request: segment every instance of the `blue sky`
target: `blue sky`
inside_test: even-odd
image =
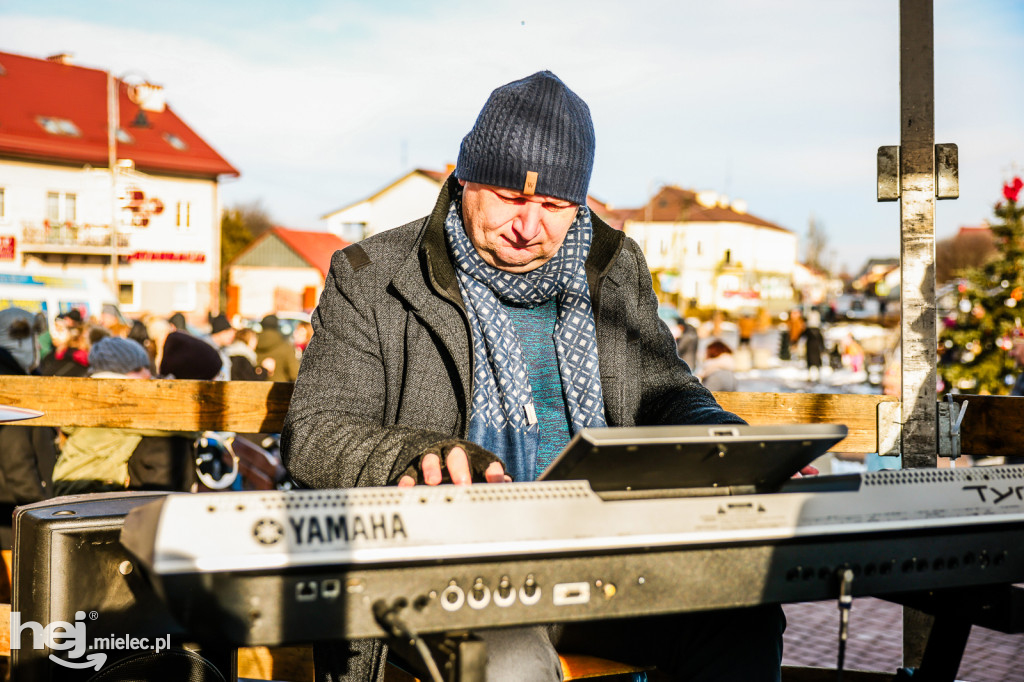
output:
[[[826,231],[835,264],[857,270],[868,257],[899,255],[899,205],[875,202],[875,154],[878,146],[899,143],[898,0],[669,0],[665,2],[580,1],[310,2],[240,1],[145,3],[104,0],[78,1],[0,0],[0,49],[39,57],[70,51],[78,64],[148,79],[164,86],[170,105],[242,172],[242,178],[224,182],[225,204],[260,199],[279,223],[296,228],[318,228],[321,215],[366,196],[415,167],[440,169],[456,160],[458,145],[493,87],[547,67],[590,103],[596,129],[598,149],[590,193],[621,208],[640,205],[662,184],[719,191],[746,202],[750,212],[804,235],[812,214]],[[1004,181],[1024,171],[1024,4],[1016,0],[935,0],[936,140],[959,144],[961,199],[937,203],[936,232],[939,239],[990,217]]]

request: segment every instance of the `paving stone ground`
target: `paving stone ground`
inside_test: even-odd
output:
[[[873,598],[854,599],[851,615],[845,667],[849,669],[894,672],[902,663],[902,611],[899,605]],[[784,663],[789,665],[820,666],[834,668],[837,662],[839,613],[836,603],[831,601],[785,605],[788,623],[785,639]],[[1009,635],[974,626],[971,633],[958,674],[958,679],[967,682],[1024,682],[1024,635]]]

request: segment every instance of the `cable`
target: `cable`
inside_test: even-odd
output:
[[[416,649],[434,682],[444,682],[439,669],[426,644],[416,631],[399,616],[399,611],[407,607],[406,599],[398,598],[390,608],[383,600],[377,600],[373,605],[373,612],[376,620],[392,637],[408,639]]]
[[[840,574],[841,579],[838,606],[840,613],[840,620],[837,669],[837,682],[842,682],[846,645],[848,637],[849,621],[850,612],[852,608],[852,584],[854,576],[852,569],[846,568]]]

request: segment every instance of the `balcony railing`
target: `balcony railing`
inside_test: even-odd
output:
[[[22,243],[24,247],[52,247],[83,248],[96,249],[106,247],[111,247],[111,235],[109,225],[98,225],[71,223],[60,223],[47,225],[24,225]],[[120,231],[117,235],[117,242],[118,248],[127,248],[130,242],[129,235]]]

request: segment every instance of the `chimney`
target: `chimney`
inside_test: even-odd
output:
[[[150,112],[159,113],[164,111],[166,104],[165,96],[162,86],[147,82],[128,86],[129,99],[134,103],[140,106],[142,110]]]
[[[71,53],[64,52],[51,55],[46,57],[46,61],[63,65],[73,65],[74,55]]]

